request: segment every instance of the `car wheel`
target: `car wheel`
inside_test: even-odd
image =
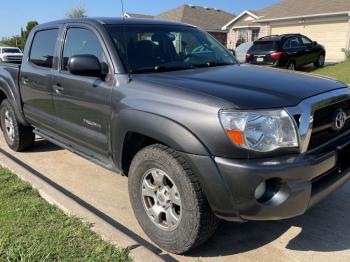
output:
[[[324,67],[325,63],[325,56],[324,54],[320,54],[318,57],[317,61],[314,63],[314,66],[317,68]]]
[[[296,65],[294,61],[293,61],[289,63],[287,67],[287,70],[294,71],[296,70]]]
[[[136,155],[132,162],[129,173],[129,193],[131,202],[136,218],[144,231],[152,241],[165,250],[172,253],[181,254],[201,244],[207,240],[213,235],[217,228],[219,220],[213,213],[204,195],[197,177],[193,172],[190,167],[178,152],[163,145],[156,144],[145,148]]]
[[[24,126],[17,121],[14,111],[11,105],[7,99],[1,103],[0,112],[1,127],[6,141],[9,147],[13,150],[18,152],[28,148],[33,145],[35,139],[35,135],[32,131],[34,130],[30,127]]]

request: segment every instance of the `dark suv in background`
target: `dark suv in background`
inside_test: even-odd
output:
[[[325,61],[326,51],[324,47],[316,42],[311,40],[307,37],[300,34],[287,34],[285,35],[274,35],[261,38],[254,43],[247,53],[246,58],[246,62],[251,64],[262,65],[284,68],[291,70],[294,70],[301,66],[313,63],[315,67],[324,67]]]

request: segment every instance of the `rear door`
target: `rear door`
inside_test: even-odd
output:
[[[283,47],[284,51],[288,56],[289,61],[293,60],[295,61],[297,66],[303,65],[307,63],[308,63],[309,58],[309,54],[307,54],[306,49],[302,43],[299,37],[290,37],[285,43]]]
[[[93,55],[97,57],[106,71],[112,72],[107,52],[99,33],[92,28],[86,26],[81,27],[67,25],[64,42],[62,50],[59,69],[56,74],[52,86],[54,92],[53,96],[55,108],[57,113],[57,131],[59,135],[78,146],[98,154],[103,157],[107,156],[109,152],[109,136],[111,113],[111,96],[114,78],[109,73],[105,79],[99,79],[101,78],[72,75],[68,70],[68,59],[74,55]]]
[[[59,28],[48,28],[36,32],[33,38],[30,49],[26,51],[27,56],[22,64],[20,72],[20,83],[19,83],[23,106],[24,113],[26,117],[34,126],[48,130],[55,130],[55,112],[52,95],[51,83],[54,72],[53,68],[54,62],[57,58],[55,54],[56,47],[58,44]]]

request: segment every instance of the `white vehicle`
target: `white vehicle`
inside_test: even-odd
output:
[[[236,59],[241,63],[246,63],[246,55],[248,51],[251,47],[253,44],[253,42],[248,42],[240,45],[234,50],[235,52]]]
[[[0,62],[6,62],[19,63],[22,61],[23,55],[22,51],[18,48],[16,47],[0,47]]]

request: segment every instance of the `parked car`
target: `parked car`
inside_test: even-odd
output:
[[[234,48],[234,53],[237,60],[241,63],[245,63],[246,61],[246,55],[249,49],[253,46],[253,42],[249,42],[239,45],[235,50]]]
[[[246,62],[251,64],[262,65],[284,68],[291,70],[294,70],[301,66],[313,63],[315,67],[322,67],[325,65],[326,51],[323,46],[303,35],[299,34],[288,34],[284,35],[276,35],[264,37],[254,42],[253,46],[249,50],[246,56]]]
[[[23,55],[22,51],[18,48],[14,47],[0,47],[0,62],[6,62],[19,63],[22,61]]]
[[[250,220],[276,220],[299,216],[349,180],[350,128],[350,91],[345,84],[331,79],[261,67],[240,66],[229,52],[208,34],[195,27],[168,21],[133,19],[86,18],[58,21],[37,26],[29,35],[21,65],[2,63],[0,67],[0,119],[4,137],[9,147],[16,151],[22,151],[33,145],[35,134],[109,169],[128,176],[130,200],[137,219],[149,238],[165,250],[175,253],[184,253],[209,239],[216,230],[219,219],[242,222]]]

